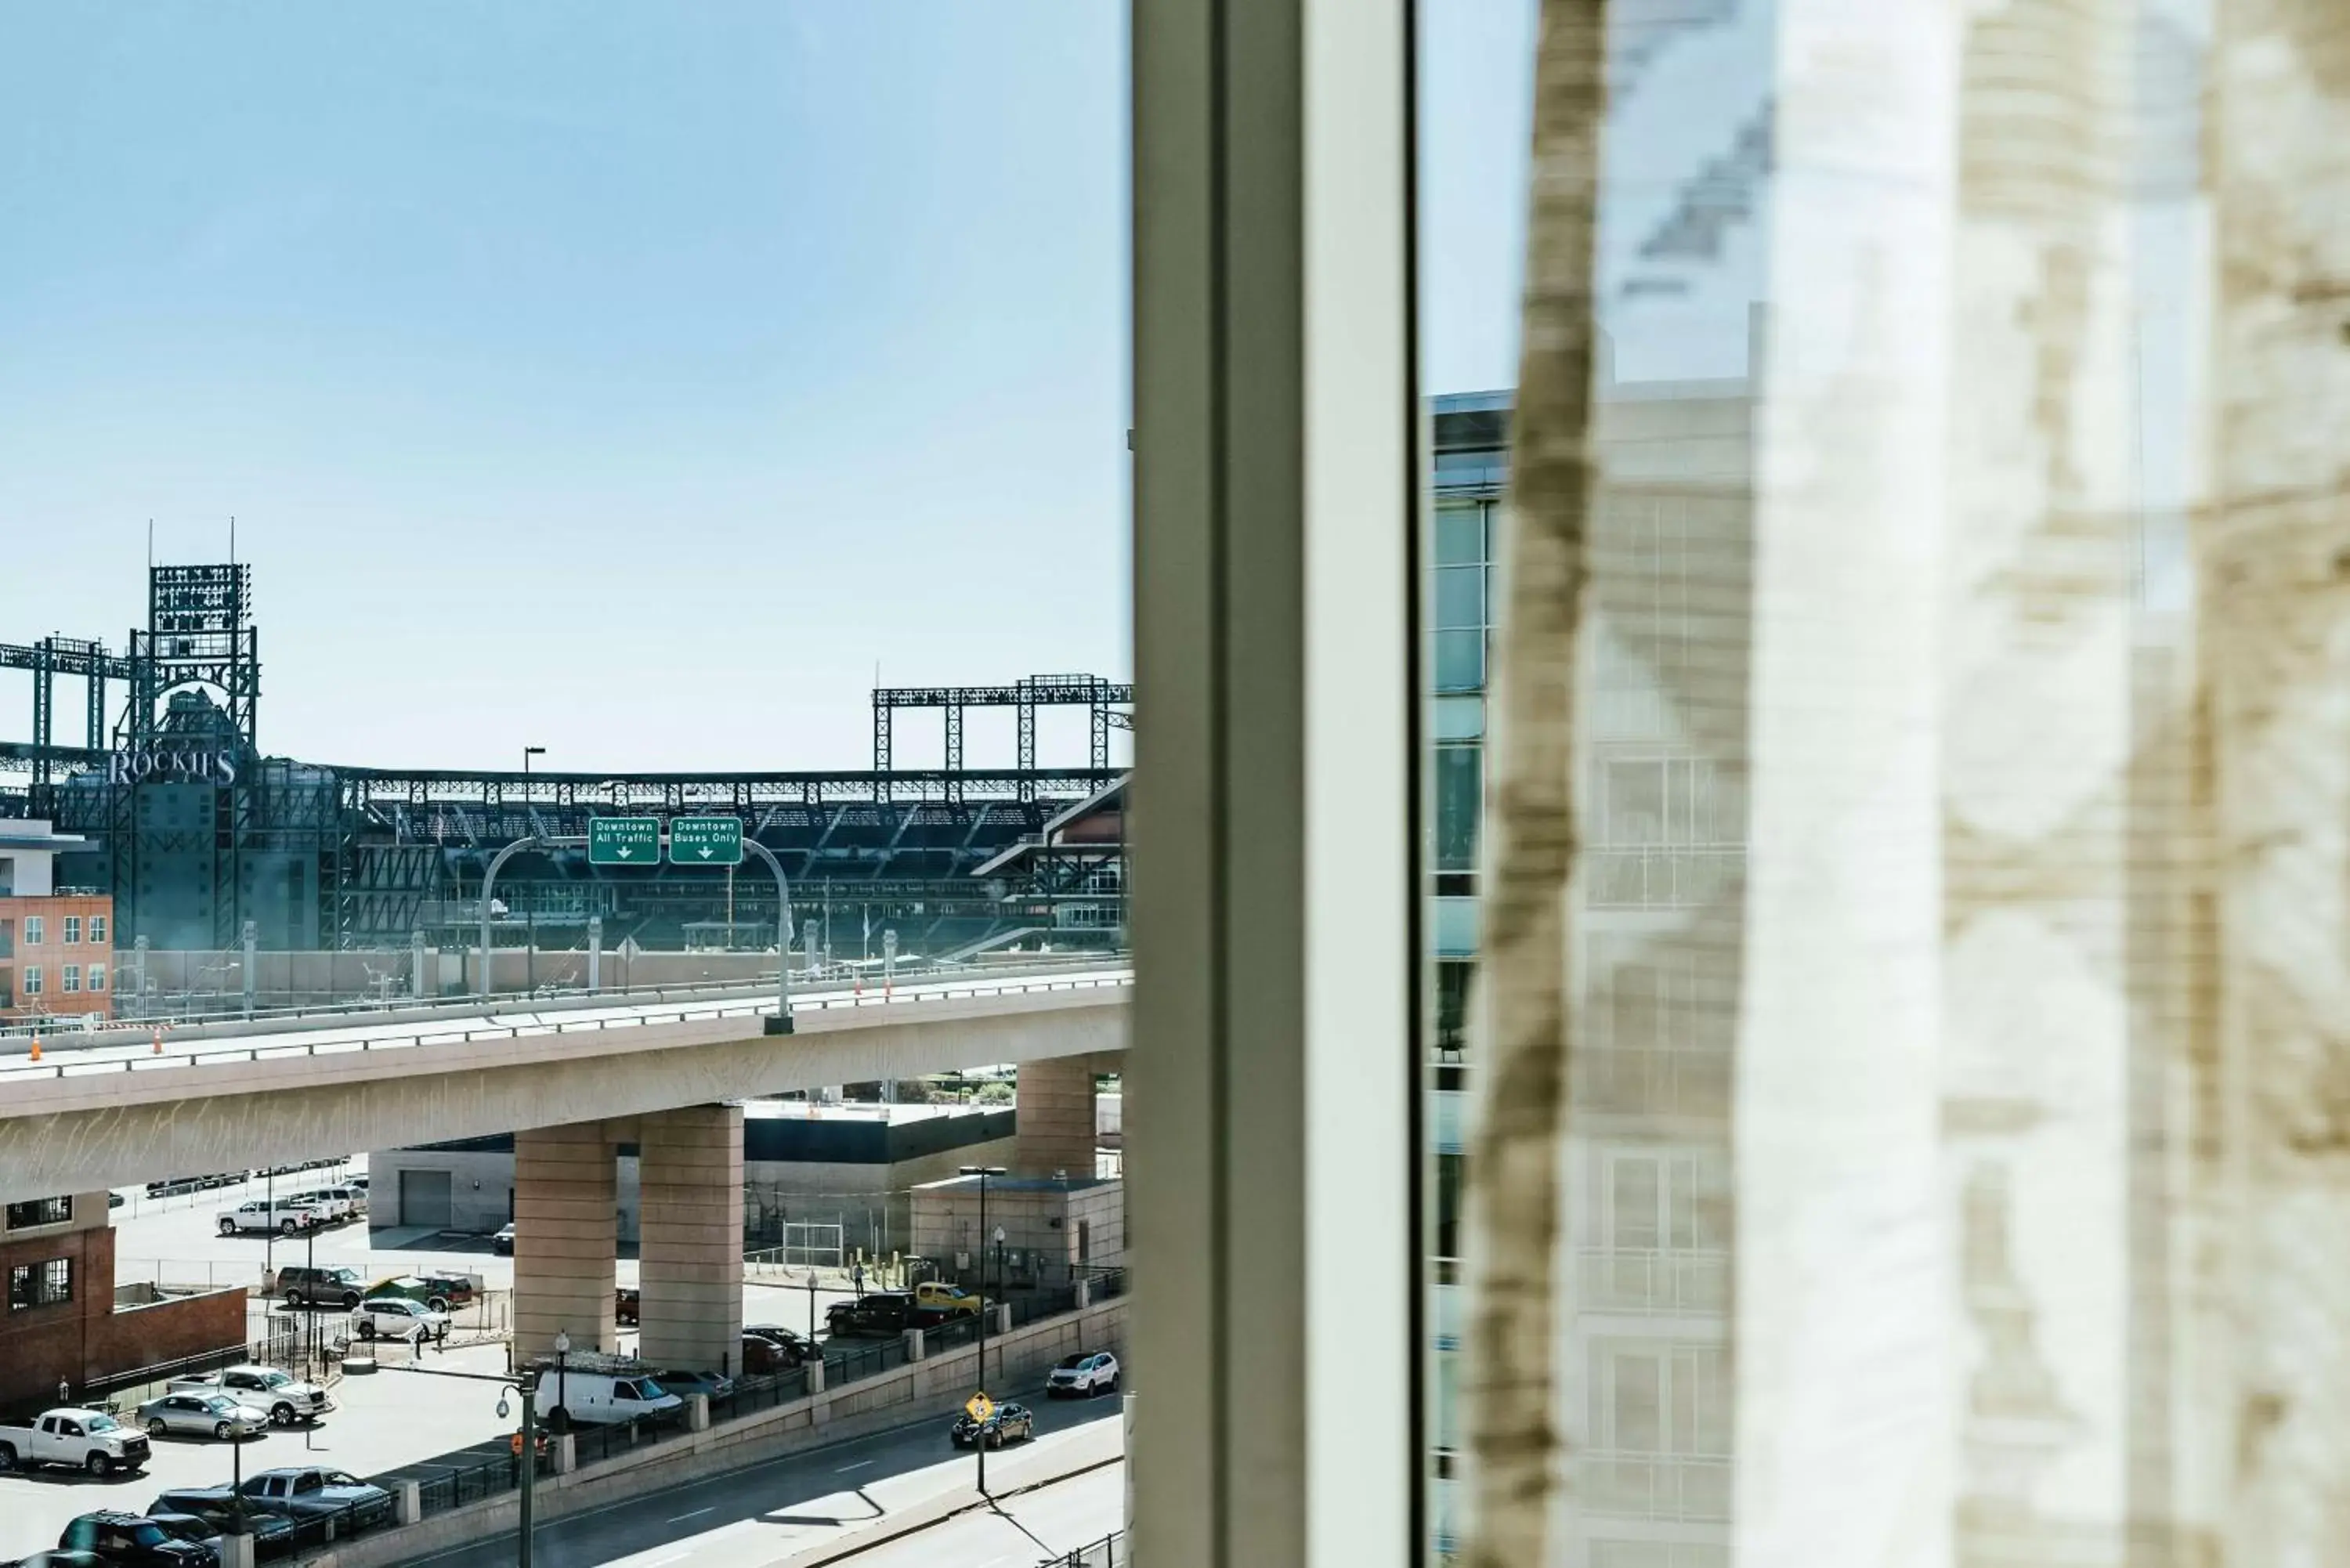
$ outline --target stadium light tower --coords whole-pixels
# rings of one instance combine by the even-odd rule
[[[523,749],[523,772],[526,782],[529,775],[532,757],[546,754],[547,749],[543,745],[525,745]]]

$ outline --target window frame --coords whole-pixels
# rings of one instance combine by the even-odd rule
[[[1132,1231],[1171,1264],[1134,1299],[1135,1366],[1211,1369],[1189,1397],[1137,1404],[1132,1549],[1138,1559],[1228,1568],[1267,1563],[1404,1568],[1429,1541],[1425,1432],[1431,1375],[1421,1277],[1420,1198],[1423,776],[1425,427],[1418,401],[1411,211],[1411,18],[1409,0],[1164,0],[1133,8],[1135,639],[1139,699],[1157,715],[1132,835],[1136,970],[1133,1158],[1155,1176],[1130,1194]],[[1229,1219],[1243,1202],[1254,1226],[1295,1231],[1301,1243],[1271,1258]],[[1363,1368],[1382,1368],[1388,1419],[1363,1422]]]
[[[73,1219],[75,1200],[73,1195],[59,1195],[51,1197],[12,1201],[5,1206],[5,1218],[0,1218],[0,1231],[10,1232],[24,1230],[40,1229],[70,1224]],[[20,1211],[34,1210],[51,1205],[62,1205],[62,1210],[45,1218],[33,1214],[20,1214]]]

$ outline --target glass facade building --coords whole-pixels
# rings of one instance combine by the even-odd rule
[[[1731,1444],[1729,1394],[1729,1100],[1746,815],[1745,745],[1737,672],[1744,668],[1751,529],[1751,385],[1742,379],[1600,384],[1596,440],[1602,483],[1591,524],[1591,577],[1579,701],[1588,718],[1577,769],[1586,852],[1572,928],[1580,987],[1568,1147],[1564,1151],[1563,1384],[1576,1394],[1559,1419],[1575,1469],[1569,1568],[1709,1568],[1728,1563]],[[1498,604],[1492,564],[1506,485],[1509,396],[1491,393],[1435,399],[1433,480],[1424,602],[1430,680],[1428,864],[1432,1009],[1427,1130],[1432,1389],[1431,1525],[1440,1562],[1458,1545],[1456,1360],[1462,1326],[1460,1206],[1474,1059],[1467,1031],[1477,947],[1477,848],[1482,802],[1487,654]]]

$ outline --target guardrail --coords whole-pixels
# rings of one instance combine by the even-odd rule
[[[1037,1568],[1133,1568],[1134,1558],[1124,1532],[1116,1532],[1097,1542],[1065,1553],[1040,1560]]]
[[[509,1457],[457,1467],[419,1482],[422,1518],[519,1488],[522,1459],[518,1451]],[[573,1424],[574,1462],[602,1459],[690,1437],[681,1418],[598,1425]],[[774,1374],[738,1378],[730,1393],[708,1399],[708,1415],[713,1428],[807,1396],[806,1367],[795,1367]],[[903,1366],[910,1359],[903,1335],[853,1348],[827,1346],[823,1359],[825,1386],[828,1390]],[[1075,1288],[1070,1285],[1013,1298],[1015,1325],[1065,1314],[1074,1308]],[[1124,1270],[1096,1274],[1094,1302],[1124,1293]],[[393,1493],[422,1466],[411,1465],[369,1479]],[[536,1462],[540,1476],[554,1473],[551,1452],[540,1445]],[[951,1343],[935,1338],[926,1330],[926,1355]],[[1107,1558],[1077,1558],[1087,1565],[1112,1561]],[[1118,1568],[1128,1568],[1128,1558],[1116,1558]]]
[[[749,994],[771,995],[777,981],[770,975],[672,985],[537,987],[534,989],[425,997],[360,998],[318,1005],[256,1007],[249,1015],[234,1007],[215,1012],[102,1019],[99,1014],[56,1014],[45,1019],[0,1022],[0,1038],[118,1036],[134,1044],[160,1025],[166,1030],[211,1030],[317,1020],[322,1028],[338,1020],[357,1022],[391,1012],[488,1015],[555,1006],[580,1007]],[[835,961],[793,971],[795,984],[882,984],[885,972],[899,985],[931,983],[942,977],[1042,974],[1131,965],[1130,950],[1107,950],[1057,958],[994,962],[920,958],[898,960],[894,971],[884,971],[883,961]]]
[[[298,1043],[112,1059],[101,1062],[66,1060],[49,1064],[0,1066],[0,1084],[106,1073],[163,1070],[211,1064],[311,1056],[338,1054],[505,1038],[604,1032],[610,1029],[774,1015],[773,1001],[636,1013],[621,1017],[546,1022],[524,1025],[407,1033],[379,1040]],[[792,1013],[849,1011],[928,1002],[1127,987],[1132,982],[1129,973],[1067,980],[1005,981],[961,987],[926,982],[916,995],[874,993],[792,998]]]

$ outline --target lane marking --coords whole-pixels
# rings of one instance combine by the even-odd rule
[[[869,1459],[837,1468],[834,1473],[843,1473],[868,1467],[877,1461]]]
[[[644,1568],[665,1568],[666,1564],[681,1562],[692,1554],[689,1552],[681,1552],[655,1560],[651,1563],[644,1565]]]
[[[674,1523],[700,1516],[715,1511],[716,1504],[670,1518],[665,1522]]]

